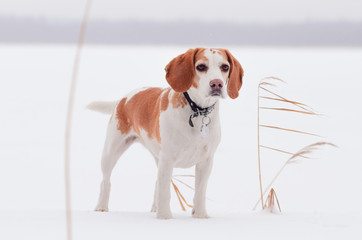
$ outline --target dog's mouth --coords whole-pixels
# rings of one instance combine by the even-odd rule
[[[219,90],[214,90],[210,91],[209,95],[211,96],[220,97],[222,96],[222,94],[221,90],[217,89]]]

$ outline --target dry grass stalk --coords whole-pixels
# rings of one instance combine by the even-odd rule
[[[171,180],[171,184],[172,183],[176,194],[180,203],[181,209],[184,211],[186,211],[186,209],[183,203],[184,202],[187,207],[193,208],[193,206],[187,203],[187,202],[183,196],[175,183]],[[178,182],[191,189],[192,190],[194,190],[194,188],[188,184],[183,181],[180,180],[179,177],[188,177],[195,178],[195,176],[193,175],[173,175],[172,179]]]
[[[261,201],[262,210],[267,206],[264,202],[264,196],[271,186],[276,179],[280,174],[287,164],[292,162],[298,157],[309,158],[305,156],[317,148],[317,146],[329,144],[330,145],[334,144],[323,142],[319,142],[308,146],[297,153],[293,153],[283,150],[266,146],[260,144],[260,127],[292,132],[310,135],[313,136],[322,137],[316,134],[303,131],[274,126],[268,125],[260,125],[260,109],[281,111],[292,112],[316,116],[321,114],[316,113],[313,109],[305,104],[287,99],[276,93],[266,88],[267,86],[276,87],[275,83],[268,82],[269,80],[278,81],[284,83],[284,81],[278,78],[274,77],[268,77],[261,80],[258,86],[258,98],[257,105],[258,109],[257,122],[258,126],[257,127],[258,156],[259,179],[260,197],[253,209],[254,210]],[[261,148],[265,148],[287,154],[292,155],[283,166],[276,175],[271,182],[263,192],[262,181],[261,169],[260,150]],[[299,108],[300,110],[289,108],[267,107],[260,107],[260,98],[275,101],[283,102],[291,104],[294,106]],[[260,92],[261,90],[274,96],[273,97],[261,96]],[[275,191],[272,188],[271,195],[272,198],[275,194]]]
[[[260,156],[260,88],[261,90],[260,84],[262,84],[262,82],[260,82],[258,88],[258,95],[257,106],[258,110],[257,117],[257,135],[258,153],[258,166],[259,184],[260,195],[261,205],[264,210],[263,190],[262,183],[261,165]]]
[[[260,127],[271,128],[280,130],[289,131],[297,133],[305,134],[314,136],[321,137],[320,135],[315,134],[302,131],[290,129],[283,128],[274,126],[266,125],[259,125]]]
[[[262,85],[269,86],[274,86],[274,87],[277,85],[270,83],[266,82],[262,82],[258,85],[260,86],[264,86]]]
[[[78,40],[73,68],[70,91],[68,102],[66,119],[65,140],[64,168],[65,180],[65,190],[66,224],[66,236],[68,240],[71,240],[73,235],[72,230],[72,220],[71,197],[70,169],[70,157],[71,137],[72,119],[74,103],[75,93],[78,74],[79,67],[80,63],[81,51],[83,45],[85,33],[92,2],[91,0],[87,0],[83,16],[80,30]]]
[[[288,103],[290,103],[308,112],[315,113],[312,108],[305,104],[301,104],[297,102],[289,100],[283,97],[278,94],[277,94],[272,91],[260,86],[259,84],[259,88],[260,88],[265,91],[275,96],[279,99],[284,101]],[[317,113],[316,115],[318,115]]]
[[[264,208],[263,194],[262,179],[261,169],[260,152],[260,89],[266,89],[260,86],[264,85],[275,86],[274,84],[267,82],[264,81],[267,80],[274,80],[282,82],[284,82],[284,81],[278,78],[271,76],[272,77],[262,78],[258,86],[258,95],[257,106],[258,110],[257,121],[257,133],[258,153],[258,167],[259,181],[259,185],[261,204],[262,208]],[[278,96],[278,97],[283,99],[283,98]]]
[[[279,78],[272,76],[268,76],[270,77],[266,77],[262,79],[261,80],[260,82],[262,83],[266,80],[276,80],[283,83],[287,83],[285,81]]]
[[[188,184],[180,180],[174,176],[173,179],[187,187],[192,190],[194,190],[194,188]]]
[[[319,115],[313,112],[307,111],[303,111],[291,109],[283,108],[278,108],[264,107],[260,107],[260,109],[274,110],[283,111],[287,111],[299,113],[313,115]]]
[[[308,107],[308,106],[302,103],[298,102],[285,99],[275,98],[263,96],[260,96],[260,98],[262,98],[270,100],[279,101],[293,104],[294,105],[298,105]]]
[[[290,157],[286,163],[286,164],[291,163],[293,163],[297,157],[301,157],[299,156],[309,154],[316,150],[318,150],[318,147],[325,145],[328,145],[334,147],[338,147],[338,146],[332,143],[326,142],[316,142],[318,143],[311,144],[303,148],[292,156],[293,157]]]
[[[275,205],[275,200],[276,202],[279,210],[281,213],[281,210],[280,205],[275,191],[272,187],[271,189],[268,196],[266,200],[266,202],[264,206],[264,209],[270,209],[268,210],[272,213],[274,209]]]
[[[295,154],[287,151],[286,151],[270,147],[262,145],[260,145],[260,147],[276,151],[291,155],[293,155]],[[305,156],[303,156],[305,155],[300,155],[300,157],[305,158],[310,158]]]
[[[271,187],[272,185],[279,176],[284,169],[288,164],[295,163],[295,161],[298,157],[302,157],[308,154],[310,154],[314,151],[319,149],[317,148],[324,145],[328,145],[333,147],[337,147],[336,145],[328,142],[316,142],[318,143],[311,144],[303,148],[291,156],[284,164],[273,178],[263,193],[263,197],[266,194]],[[260,203],[261,199],[259,199],[256,203],[253,209],[254,211],[259,203]]]
[[[177,196],[180,204],[183,211],[186,211],[186,209],[184,205],[184,204],[189,207],[192,208],[193,208],[193,206],[187,203],[187,202],[181,193],[176,185],[173,181],[172,179],[171,182],[173,186]]]

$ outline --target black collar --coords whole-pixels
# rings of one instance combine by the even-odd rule
[[[189,125],[192,127],[194,127],[194,125],[192,121],[192,119],[200,115],[206,117],[212,112],[214,108],[216,103],[206,108],[202,108],[197,105],[194,101],[192,101],[188,93],[187,92],[183,92],[183,94],[185,97],[190,106],[194,113],[190,115],[189,121]]]

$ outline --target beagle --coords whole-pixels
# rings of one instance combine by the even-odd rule
[[[166,67],[166,79],[171,88],[144,88],[131,92],[119,101],[115,103],[95,102],[90,104],[87,108],[100,112],[112,114],[108,125],[106,138],[101,161],[103,177],[100,188],[100,193],[96,211],[108,211],[108,206],[110,191],[110,179],[111,173],[117,161],[132,143],[139,142],[147,148],[153,156],[158,168],[158,174],[155,189],[154,200],[151,212],[157,212],[157,218],[164,219],[172,218],[170,207],[170,185],[173,168],[188,168],[195,165],[195,193],[193,203],[192,216],[196,218],[208,218],[205,203],[206,189],[213,162],[213,156],[220,141],[221,135],[219,116],[219,99],[225,98],[226,93],[233,99],[237,98],[242,84],[243,70],[239,62],[225,49],[213,49],[198,48],[189,50],[173,59]]]

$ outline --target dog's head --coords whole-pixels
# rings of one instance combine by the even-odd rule
[[[191,49],[173,59],[166,67],[166,78],[171,87],[177,92],[185,92],[189,90],[196,92],[200,97],[207,98],[221,98],[225,97],[227,88],[227,94],[233,99],[237,98],[242,84],[243,70],[240,64],[231,54],[227,49],[213,49],[197,48],[195,49]]]

